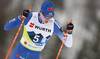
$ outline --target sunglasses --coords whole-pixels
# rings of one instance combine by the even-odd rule
[[[44,18],[49,19],[53,17],[54,16],[49,16],[45,15],[42,13],[44,17]]]

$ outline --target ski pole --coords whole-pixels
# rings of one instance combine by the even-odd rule
[[[21,15],[21,17],[23,20],[20,26],[14,39],[8,52],[5,59],[7,59],[9,55],[14,44],[19,33],[24,22],[25,18],[26,17],[22,17]],[[31,7],[30,6],[28,10],[31,11]]]
[[[64,37],[63,41],[61,45],[58,53],[56,59],[58,59],[59,56],[63,46],[66,39],[66,37],[68,33],[68,32],[64,33],[63,32]],[[70,22],[71,24],[72,22],[72,18]],[[67,24],[66,25],[67,27]],[[70,30],[69,29],[69,31],[70,31]]]

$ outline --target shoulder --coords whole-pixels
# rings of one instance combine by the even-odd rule
[[[36,15],[38,15],[38,12],[31,12],[33,16]]]
[[[38,14],[40,13],[36,12],[31,12],[32,14],[33,19],[34,18],[38,18]]]

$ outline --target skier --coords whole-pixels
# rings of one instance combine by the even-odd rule
[[[24,22],[23,25],[24,23],[24,28],[23,35],[19,43],[15,49],[14,50],[10,59],[40,59],[40,56],[41,52],[43,49],[45,45],[49,39],[53,34],[56,34],[61,40],[62,41],[63,41],[63,37],[64,37],[63,33],[64,33],[61,26],[59,22],[53,18],[54,14],[54,10],[55,8],[52,2],[48,1],[46,1],[42,4],[41,9],[39,12],[29,12],[28,10],[24,10],[21,15],[25,17],[26,17]],[[23,19],[19,16],[11,20],[5,24],[4,29],[7,30],[7,31],[17,27],[20,26],[21,23]],[[72,36],[72,32],[74,25],[71,23],[68,24],[66,29],[68,30],[72,30],[70,32],[69,31],[64,44],[66,45],[64,46],[71,47],[72,47],[73,40]]]

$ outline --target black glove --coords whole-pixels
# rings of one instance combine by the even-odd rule
[[[20,14],[20,15],[19,19],[22,20],[20,19],[25,19],[27,16],[28,18],[28,16],[30,12],[31,11],[25,10]]]
[[[72,34],[72,29],[73,31],[74,25],[71,23],[68,24],[66,29],[67,29],[68,34]]]
[[[22,14],[23,16],[28,17],[28,16],[30,12],[28,10],[24,10]]]

